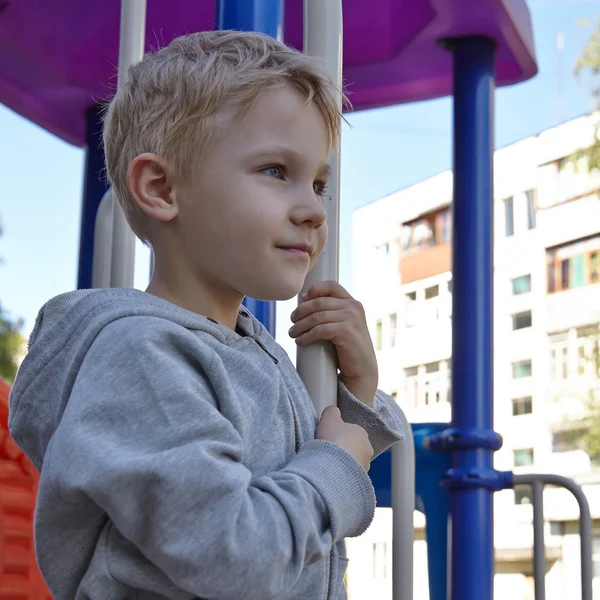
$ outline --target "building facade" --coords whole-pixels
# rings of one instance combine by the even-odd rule
[[[576,151],[592,143],[595,125],[595,117],[586,115],[496,151],[494,159],[495,256],[494,261],[494,426],[505,442],[495,457],[495,468],[519,473],[552,472],[576,479],[586,491],[599,536],[595,542],[595,573],[600,577],[600,469],[582,448],[582,435],[590,423],[584,419],[595,409],[594,396],[598,381],[600,324],[600,173],[589,172],[585,159],[576,158]],[[353,223],[353,291],[365,306],[380,365],[380,387],[395,396],[412,423],[451,420],[452,335],[451,214],[452,174],[449,170],[355,211]],[[532,513],[528,487],[495,494],[496,596],[533,600]],[[568,600],[578,597],[579,563],[576,502],[563,490],[549,489],[544,493],[547,555],[547,600]],[[350,600],[391,598],[391,510],[379,508],[374,524],[362,537],[348,542],[350,565],[348,583]],[[415,514],[415,600],[427,599],[426,548],[423,517]],[[600,599],[600,578],[595,591]]]

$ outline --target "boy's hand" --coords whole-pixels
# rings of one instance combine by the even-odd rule
[[[339,409],[333,406],[329,406],[323,412],[316,431],[316,438],[319,439],[329,441],[339,446],[348,452],[368,471],[370,466],[370,462],[373,457],[374,452],[369,440],[368,435],[364,429],[357,425],[345,423],[342,419]]]
[[[301,346],[309,345],[314,342],[327,340],[332,342],[336,348],[341,379],[348,388],[360,401],[369,406],[373,403],[378,383],[378,368],[374,350],[367,326],[363,306],[335,281],[324,281],[312,286],[307,292],[302,302],[291,315],[294,324],[289,332],[290,336],[296,339],[296,343]]]

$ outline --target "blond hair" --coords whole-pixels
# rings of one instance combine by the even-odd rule
[[[308,102],[314,102],[324,118],[332,147],[339,141],[341,120],[334,84],[315,59],[294,50],[274,39],[259,33],[228,31],[208,31],[175,38],[169,45],[153,54],[148,54],[138,63],[129,69],[127,83],[119,89],[106,110],[103,135],[108,178],[135,233],[144,241],[148,241],[144,216],[131,195],[126,182],[128,168],[135,157],[145,152],[157,154],[167,160],[176,173],[184,177],[190,177],[192,164],[207,147],[217,128],[222,130],[223,107],[235,106],[235,118],[243,117],[249,111],[263,89],[287,82],[305,95]]]

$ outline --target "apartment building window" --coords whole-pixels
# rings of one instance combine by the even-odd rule
[[[439,404],[441,397],[441,387],[442,383],[440,373],[440,362],[435,362],[425,365],[425,370],[426,378],[425,376],[424,402],[426,406],[432,404]]]
[[[532,490],[531,486],[525,485],[518,485],[514,487],[514,501],[516,505],[528,505],[533,503],[533,497]]]
[[[577,329],[577,352],[578,376],[590,375],[600,380],[600,326],[596,324],[589,327],[585,327]]]
[[[451,238],[451,216],[449,207],[446,207],[441,209],[427,214],[419,218],[404,224],[403,229],[404,251],[408,253],[419,252],[434,246],[450,242]]]
[[[416,324],[417,318],[417,295],[416,291],[409,293],[405,295],[405,327],[412,327]]]
[[[526,397],[512,398],[512,412],[513,416],[517,416],[524,415],[532,413],[532,396],[524,396]]]
[[[511,197],[504,200],[505,218],[505,233],[506,237],[510,237],[514,235],[514,199],[515,198]]]
[[[600,330],[597,324],[592,326],[579,328],[571,335],[567,332],[561,332],[549,336],[550,360],[550,378],[555,381],[565,380],[577,376],[588,376],[596,378],[600,375]]]
[[[418,379],[418,367],[413,367],[405,369],[405,393],[406,401],[412,404],[413,408],[414,407],[418,406],[418,396],[419,392]]]
[[[513,450],[513,461],[515,467],[524,467],[533,465],[534,461],[534,452],[533,448],[526,448],[520,449]]]
[[[398,314],[394,313],[389,316],[389,335],[390,347],[395,347],[396,338],[397,332],[397,315]]]
[[[551,380],[555,381],[568,379],[569,375],[569,355],[568,346],[565,340],[564,344],[556,343],[555,347],[551,348],[550,353],[550,366]]]
[[[435,285],[425,289],[425,299],[428,300],[432,299],[439,296],[439,285]]]
[[[527,226],[529,230],[536,228],[536,197],[535,190],[528,190],[526,193],[527,220]]]
[[[388,542],[374,542],[372,545],[372,555],[373,579],[380,580],[388,578]]]
[[[518,295],[530,292],[531,290],[531,275],[525,275],[512,279],[512,295]]]
[[[376,350],[381,350],[382,348],[382,322],[383,321],[379,320],[376,323],[376,338],[375,342],[376,346]]]
[[[532,373],[532,360],[525,360],[523,361],[519,361],[512,364],[512,373],[513,379],[518,379],[522,378],[531,377]]]
[[[552,248],[547,250],[547,293],[552,293],[575,288],[600,282],[600,234],[592,237]]]
[[[512,326],[513,330],[518,330],[531,327],[532,325],[532,311],[525,311],[512,315]]]
[[[592,555],[593,565],[593,579],[600,579],[600,537],[597,532],[594,532],[593,543]]]

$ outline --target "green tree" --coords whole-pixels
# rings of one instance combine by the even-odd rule
[[[595,110],[600,110],[600,20],[596,28],[581,53],[575,65],[574,73],[578,78],[589,77],[589,89],[591,97]],[[595,141],[589,148],[579,151],[575,157],[577,159],[583,156],[587,157],[588,165],[589,170],[596,169],[600,169],[600,132],[597,125],[595,132]]]
[[[577,398],[581,403],[585,416],[579,419],[568,419],[569,427],[567,435],[570,442],[586,452],[591,459],[597,463],[600,459],[600,386],[597,382],[600,382],[600,335],[594,338],[592,355],[587,357],[593,374],[590,385],[584,393]]]
[[[10,383],[14,380],[16,373],[20,356],[24,347],[25,341],[21,332],[23,325],[22,320],[12,320],[6,312],[2,308],[0,303],[0,375]],[[0,220],[0,237],[2,234],[2,224]]]

